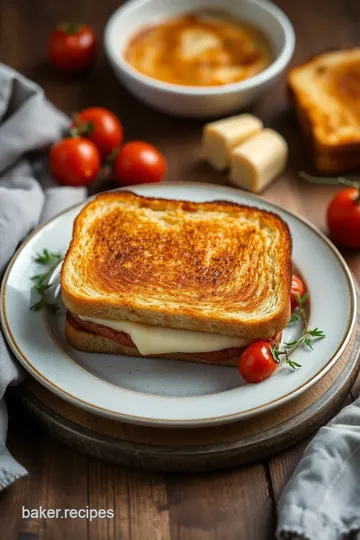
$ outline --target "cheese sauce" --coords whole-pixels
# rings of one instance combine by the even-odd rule
[[[189,14],[184,16],[167,20],[161,24],[145,28],[139,31],[130,41],[125,52],[125,59],[140,72],[158,80],[170,83],[191,86],[209,86],[222,85],[247,79],[262,71],[271,64],[272,60],[271,48],[266,38],[259,29],[231,18],[209,17]]]

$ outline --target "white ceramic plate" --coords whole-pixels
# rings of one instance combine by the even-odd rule
[[[290,213],[260,199],[235,189],[203,184],[165,183],[139,186],[132,191],[143,195],[197,201],[221,199],[256,206],[276,212],[289,224],[293,238],[293,260],[306,280],[311,296],[310,327],[319,327],[325,332],[326,338],[317,342],[314,351],[298,349],[292,358],[304,367],[295,371],[282,364],[271,377],[258,385],[243,384],[235,368],[196,364],[159,359],[135,358],[84,353],[72,349],[64,339],[63,332],[65,315],[63,310],[56,316],[28,311],[33,299],[30,277],[38,271],[32,256],[46,248],[64,253],[70,242],[73,222],[83,205],[79,205],[64,212],[36,230],[19,249],[12,261],[3,280],[1,299],[1,320],[9,343],[16,356],[28,371],[47,388],[75,405],[99,414],[131,422],[171,426],[185,426],[224,423],[251,416],[268,410],[296,397],[325,375],[342,353],[349,339],[355,323],[356,295],[350,272],[339,253],[325,237],[310,224]],[[285,341],[295,337],[300,329],[293,326],[285,330]]]

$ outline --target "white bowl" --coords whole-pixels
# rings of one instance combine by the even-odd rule
[[[284,72],[291,59],[295,44],[295,35],[292,25],[284,13],[272,3],[264,0],[132,0],[116,10],[109,20],[105,30],[104,44],[107,56],[116,75],[128,90],[141,100],[152,106],[165,112],[180,115],[198,117],[221,116],[242,108],[248,105],[270,86],[274,84]],[[275,58],[272,64],[262,72],[244,81],[211,87],[202,87],[177,85],[156,80],[141,73],[134,68],[125,60],[123,55],[129,40],[141,27],[153,24],[170,17],[204,8],[224,10],[238,18],[253,24],[261,29],[269,39]]]

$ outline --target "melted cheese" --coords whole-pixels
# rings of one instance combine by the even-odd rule
[[[177,353],[188,353],[217,351],[229,348],[246,346],[249,341],[239,337],[202,332],[183,330],[150,325],[136,322],[107,320],[102,319],[79,316],[81,320],[108,327],[120,332],[122,331],[128,334],[142,355]]]

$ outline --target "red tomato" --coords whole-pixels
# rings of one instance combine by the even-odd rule
[[[244,380],[250,383],[256,383],[261,382],[272,374],[277,367],[277,364],[273,358],[271,352],[271,345],[265,341],[260,341],[252,344],[244,351],[240,357],[238,368],[240,374]]]
[[[96,145],[101,155],[105,158],[112,153],[112,151],[119,147],[123,139],[123,128],[118,118],[110,111],[104,108],[98,107],[93,107],[85,109],[76,115],[73,126],[79,130],[79,134],[86,136]]]
[[[74,186],[83,186],[88,184],[95,179],[99,171],[101,163],[100,155],[94,144],[90,141],[81,137],[75,137],[71,138],[67,138],[56,143],[51,147],[49,159],[51,172],[55,179],[62,184]]]
[[[352,248],[360,249],[360,191],[355,188],[345,188],[337,193],[330,203],[327,213],[327,220],[329,232],[332,239],[338,244]]]
[[[96,54],[96,35],[92,28],[85,24],[63,23],[54,29],[50,35],[49,48],[49,56],[52,63],[60,70],[73,72],[86,70],[93,62]]]
[[[121,185],[131,185],[143,183],[151,183],[161,181],[166,171],[166,163],[164,158],[160,152],[153,146],[145,142],[137,141],[133,141],[124,145],[120,151],[114,163],[114,173],[115,177]]]
[[[305,286],[301,279],[299,278],[298,278],[294,273],[292,277],[291,290],[290,296],[291,304],[291,308],[293,309],[297,307],[298,305],[297,298],[296,300],[296,295],[299,294],[300,298],[304,296],[305,290]]]

